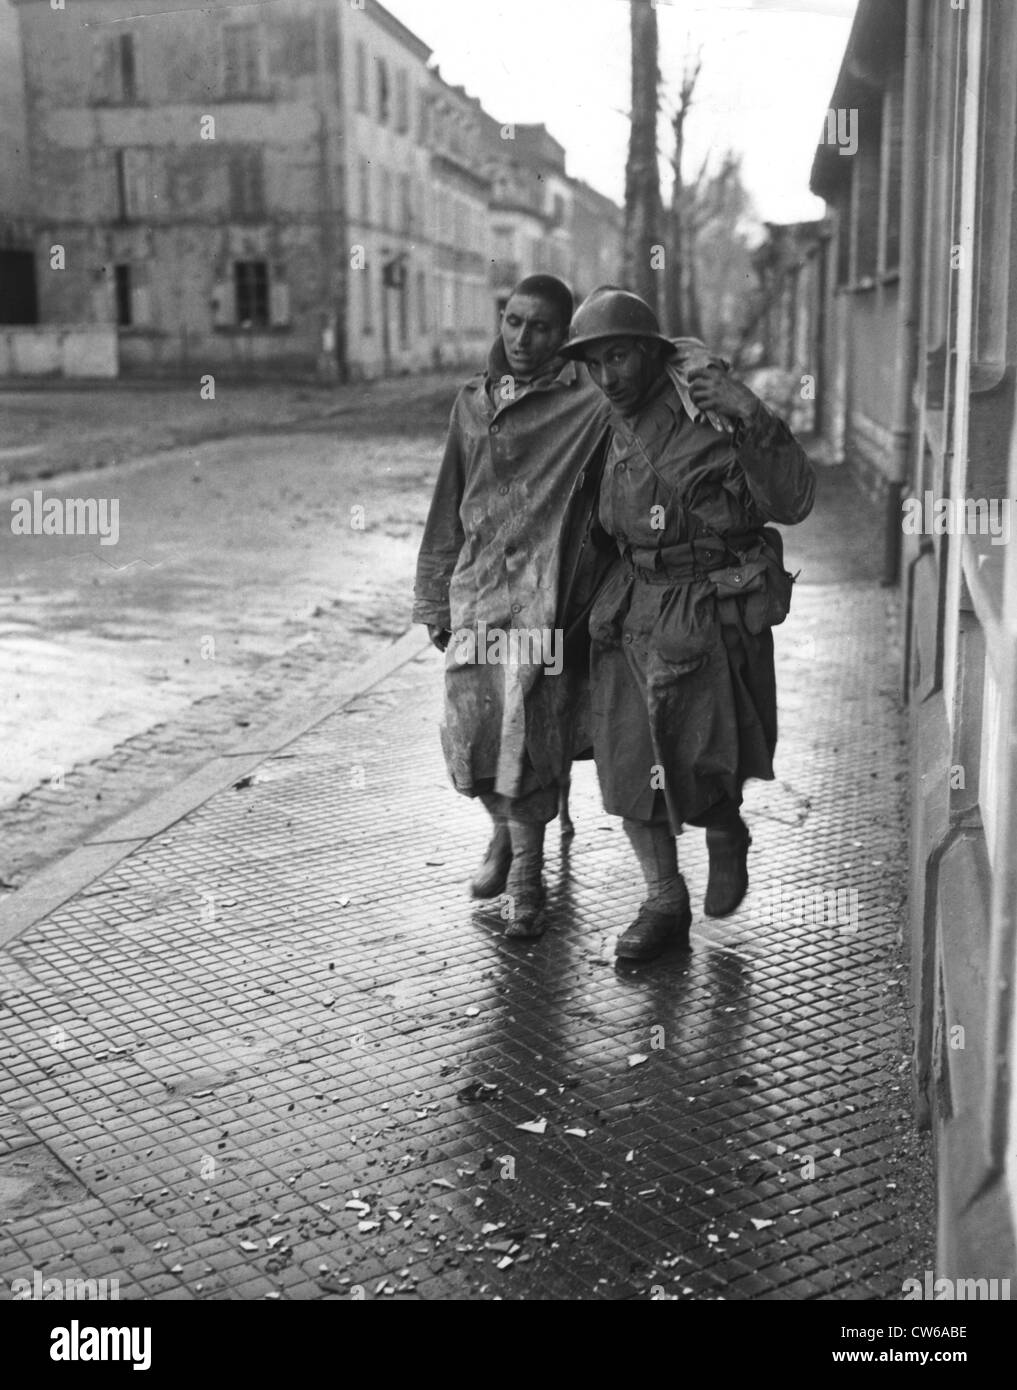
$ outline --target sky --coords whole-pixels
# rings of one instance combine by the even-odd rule
[[[657,0],[665,112],[681,80],[686,55],[701,50],[702,65],[693,110],[686,124],[687,176],[708,156],[714,160],[729,147],[743,154],[743,179],[762,221],[791,222],[823,216],[823,203],[807,191],[810,171],[858,0],[803,0],[798,4],[769,0]],[[382,0],[386,7],[430,46],[446,80],[463,85],[500,121],[543,122],[566,149],[568,171],[622,203],[630,101],[628,0]],[[662,184],[667,194],[668,127],[661,122]]]

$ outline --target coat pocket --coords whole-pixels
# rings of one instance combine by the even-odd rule
[[[743,600],[742,614],[746,629],[753,635],[758,635],[763,629],[781,624],[789,614],[794,577],[784,569],[782,537],[774,528],[768,527],[763,530],[760,544],[744,557],[743,564],[713,571],[711,576],[719,600],[735,598]]]
[[[619,565],[607,579],[592,606],[589,621],[589,630],[592,641],[601,647],[616,648],[622,644],[622,633],[624,621],[630,607],[633,577],[627,566]]]
[[[716,596],[709,584],[690,582],[676,585],[668,589],[650,638],[650,650],[659,663],[673,675],[685,674],[697,669],[707,660],[718,641],[719,631]]]

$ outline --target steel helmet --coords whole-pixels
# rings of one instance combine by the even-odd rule
[[[565,357],[581,357],[584,348],[593,343],[614,337],[625,337],[654,340],[662,344],[669,353],[676,351],[673,342],[661,334],[658,320],[650,306],[634,293],[611,287],[595,291],[585,299],[573,317],[568,341],[559,351]]]

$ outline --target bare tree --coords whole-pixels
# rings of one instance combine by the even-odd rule
[[[696,262],[694,204],[706,175],[705,161],[692,188],[686,188],[683,177],[685,122],[692,104],[695,87],[701,68],[701,58],[698,54],[686,64],[672,125],[674,140],[672,159],[673,180],[667,239],[669,268],[666,283],[666,318],[671,334],[702,337],[702,330],[696,284]]]
[[[659,73],[658,51],[659,45],[656,10],[652,0],[630,0],[630,16],[632,59],[631,133],[626,172],[625,218],[625,283],[657,311],[659,307],[660,255],[663,216],[657,148],[657,132]]]

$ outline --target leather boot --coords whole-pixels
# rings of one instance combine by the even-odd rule
[[[641,867],[646,884],[647,896],[636,917],[616,943],[616,955],[624,961],[646,961],[654,958],[672,945],[688,949],[691,923],[691,909],[687,885],[678,870],[676,841],[668,826],[658,823],[637,822],[626,818],[622,823]]]
[[[718,918],[728,916],[736,910],[745,897],[748,886],[747,855],[751,840],[749,830],[739,816],[736,825],[723,828],[706,828],[706,840],[709,856],[709,877],[704,903],[704,911],[707,916]]]
[[[678,881],[684,896],[676,906],[662,909],[646,901],[640,907],[635,920],[620,937],[616,945],[616,956],[622,960],[638,962],[651,960],[672,946],[688,950],[691,921],[691,907],[685,880],[679,875]]]
[[[534,939],[542,935],[546,926],[544,909],[546,894],[542,874],[545,825],[509,820],[508,824],[511,840],[512,860],[505,888],[507,926],[505,936],[512,939]]]
[[[511,840],[507,820],[494,816],[494,830],[483,859],[471,882],[471,894],[474,898],[487,899],[499,896],[504,890],[512,858]]]

